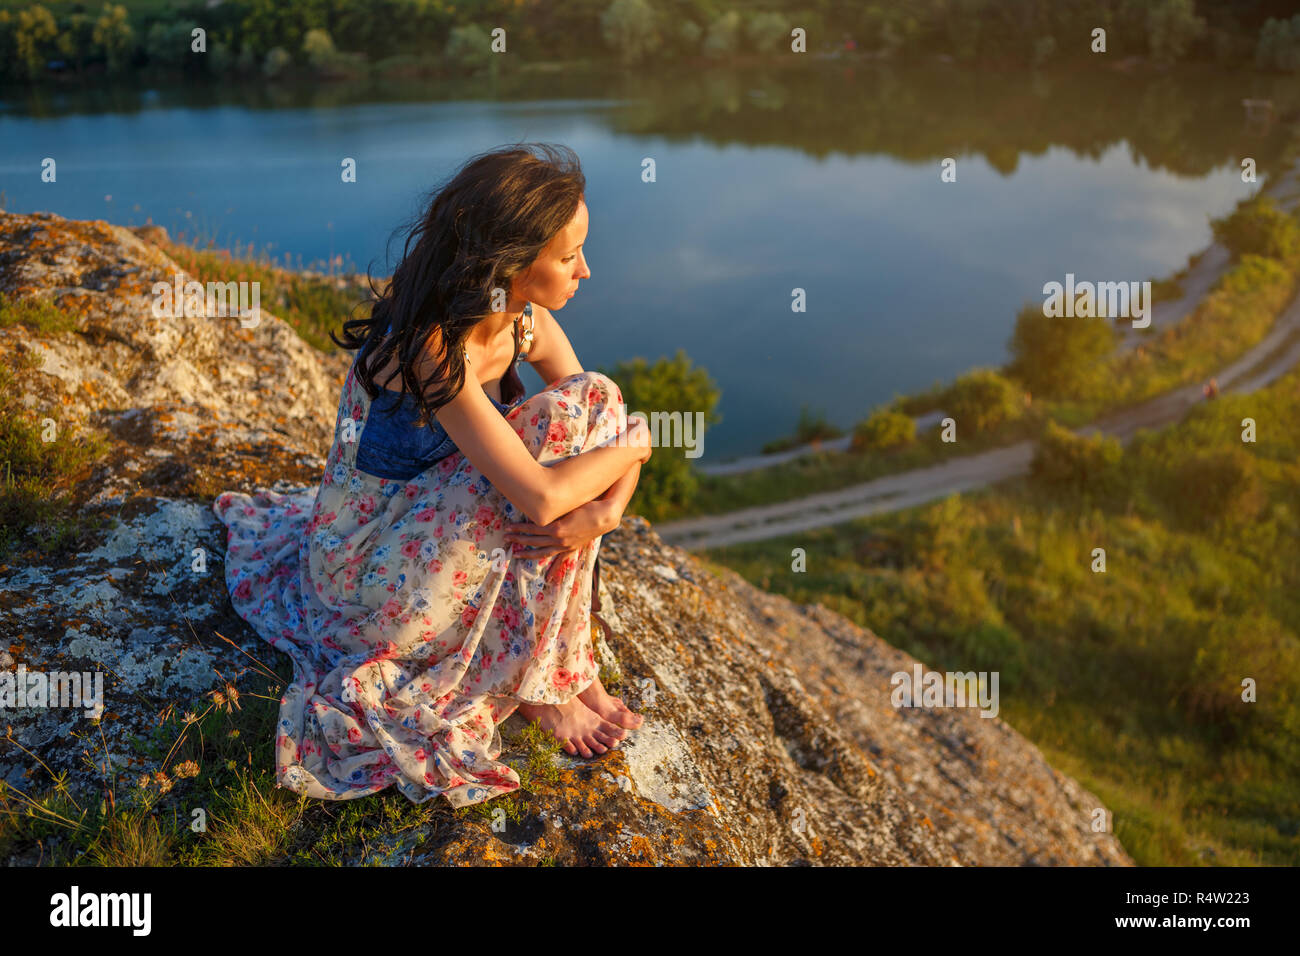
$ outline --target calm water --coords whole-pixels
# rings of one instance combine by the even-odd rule
[[[765,440],[791,432],[803,404],[846,427],[895,394],[916,391],[977,365],[1002,364],[1017,309],[1052,279],[1137,280],[1169,274],[1210,241],[1209,220],[1258,187],[1240,182],[1240,157],[1253,155],[1265,172],[1281,130],[1247,124],[1239,100],[1273,95],[1285,109],[1287,93],[1250,74],[1169,73],[1158,76],[973,74],[942,67],[902,71],[822,66],[782,74],[704,74],[676,82],[569,75],[476,85],[333,86],[299,90],[186,89],[120,90],[9,99],[0,113],[0,182],[10,211],[50,210],[65,216],[139,225],[150,218],[177,234],[248,244],[303,264],[339,257],[386,274],[385,243],[425,194],[473,152],[517,140],[559,141],[576,149],[585,166],[591,222],[585,250],[593,275],[558,316],[586,368],[684,351],[720,385],[722,422],[706,436],[705,461],[756,451]],[[340,182],[341,158],[357,159],[358,182]],[[58,161],[57,183],[40,182],[41,159]],[[957,182],[940,183],[939,163],[957,159]],[[808,312],[791,313],[791,289],[806,289]],[[641,183],[641,160],[655,158],[658,182]]]

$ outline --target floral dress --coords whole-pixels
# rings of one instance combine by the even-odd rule
[[[414,803],[442,795],[455,807],[478,803],[518,788],[518,775],[500,757],[499,726],[522,702],[560,705],[585,689],[597,675],[590,630],[592,573],[600,538],[576,552],[526,560],[512,556],[503,526],[528,520],[457,449],[409,479],[380,477],[357,468],[356,458],[372,402],[355,378],[355,360],[342,389],[333,441],[319,489],[287,494],[225,492],[212,505],[229,530],[225,578],[235,608],[263,639],[291,656],[295,676],[282,697],[275,745],[278,783],[314,798],[346,800],[395,786]],[[537,461],[547,464],[611,442],[626,429],[626,413],[617,384],[601,373],[586,371],[570,375],[530,398],[498,407]]]

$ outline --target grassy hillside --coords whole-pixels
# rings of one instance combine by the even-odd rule
[[[1134,858],[1143,865],[1300,864],[1300,432],[1300,370],[1258,393],[1209,401],[1179,426],[1140,435],[1128,449],[1096,442],[1056,448],[1029,479],[905,512],[766,542],[716,549],[708,557],[735,569],[756,585],[802,602],[822,602],[939,670],[999,670],[1003,718],[1038,745],[1052,765],[1077,778],[1114,810],[1115,831]],[[1250,417],[1259,429],[1257,443],[1242,442],[1242,420]],[[791,572],[791,549],[807,551],[807,572]],[[1258,702],[1243,703],[1241,681],[1257,682]],[[1105,548],[1106,572],[1092,571],[1094,548]]]

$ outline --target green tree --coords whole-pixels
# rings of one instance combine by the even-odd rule
[[[780,13],[771,11],[753,13],[744,22],[744,33],[751,48],[760,53],[769,54],[788,49],[791,25],[788,17]]]
[[[614,0],[600,17],[602,36],[606,44],[618,53],[624,63],[633,64],[643,61],[660,48],[663,40],[656,25],[657,16],[653,7],[645,0]]]
[[[854,430],[851,448],[855,450],[887,450],[914,442],[916,433],[915,421],[912,416],[890,408],[884,407],[876,410],[865,420],[858,423]]]
[[[1020,311],[1009,347],[1012,358],[1007,371],[1036,395],[1061,398],[1085,398],[1091,396],[1099,382],[1099,362],[1114,351],[1116,340],[1114,329],[1106,318],[1058,317],[1045,316],[1042,305],[1030,304]]]
[[[16,26],[15,17],[6,9],[0,9],[0,79],[16,74],[15,68],[17,61],[14,45],[15,38],[14,34]]]
[[[705,426],[718,423],[722,418],[714,412],[721,393],[703,368],[693,368],[684,350],[679,349],[673,359],[660,358],[653,366],[640,356],[629,362],[622,362],[606,373],[619,385],[627,412],[644,414],[653,423],[653,415],[680,413],[683,419],[701,412]],[[689,502],[697,487],[697,477],[684,448],[655,447],[648,463],[642,466],[638,487],[628,510],[654,521],[670,513],[673,508]],[[701,451],[704,447],[704,434],[695,433],[694,437]],[[664,440],[672,437],[662,433],[658,438]]]
[[[1272,69],[1295,72],[1300,70],[1300,13],[1288,20],[1279,18],[1271,18],[1265,22],[1261,28],[1256,48],[1255,57],[1256,66],[1261,69]]]
[[[83,70],[86,60],[93,50],[93,20],[83,12],[78,11],[70,15],[58,37],[57,44],[59,52],[63,58],[73,64],[78,73]]]
[[[43,6],[38,4],[18,12],[16,28],[14,35],[16,58],[28,78],[35,78],[43,71],[50,50],[58,32],[54,16]]]
[[[129,61],[133,51],[133,33],[125,6],[106,4],[94,26],[92,37],[95,44],[104,51],[109,72],[117,72],[123,69]]]
[[[1196,14],[1193,0],[1152,0],[1147,12],[1147,27],[1149,46],[1152,57],[1158,61],[1171,62],[1182,57],[1193,42],[1205,34],[1206,21]]]
[[[945,393],[942,402],[943,409],[957,421],[960,427],[977,433],[991,431],[1008,421],[1013,421],[1023,416],[1025,405],[1024,391],[1018,385],[994,370],[978,368],[961,375]]]
[[[444,50],[445,56],[452,62],[466,69],[476,69],[490,66],[494,55],[491,49],[491,37],[487,30],[476,24],[451,28]]]
[[[308,63],[317,69],[327,68],[337,52],[331,34],[326,30],[317,28],[308,31],[303,40],[302,52]]]
[[[199,27],[197,23],[187,20],[157,21],[152,24],[146,36],[145,51],[150,63],[167,68],[181,68],[194,63],[195,57],[208,55],[192,53],[193,30]]]
[[[1227,247],[1238,258],[1250,254],[1286,260],[1300,252],[1300,225],[1292,215],[1277,208],[1269,197],[1255,197],[1242,203],[1227,217],[1212,221],[1211,226],[1215,239]]]
[[[738,49],[741,20],[739,12],[731,10],[714,19],[708,28],[701,51],[708,56],[723,56],[735,53]]]
[[[256,57],[263,57],[278,46],[286,51],[300,49],[306,32],[315,27],[328,27],[328,17],[324,0],[295,0],[291,4],[280,0],[244,0],[245,14],[239,28],[241,47],[250,48]]]

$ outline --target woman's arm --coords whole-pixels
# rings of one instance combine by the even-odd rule
[[[520,440],[514,428],[488,399],[480,384],[471,374],[458,394],[439,409],[437,419],[464,455],[508,500],[537,524],[547,524],[608,491],[635,463],[648,460],[651,451],[648,427],[641,418],[630,418],[623,442],[615,441],[545,466],[539,462]]]
[[[618,527],[625,510],[633,495],[637,486],[642,463],[638,461],[605,492],[592,503],[604,507],[605,514],[610,531]]]

